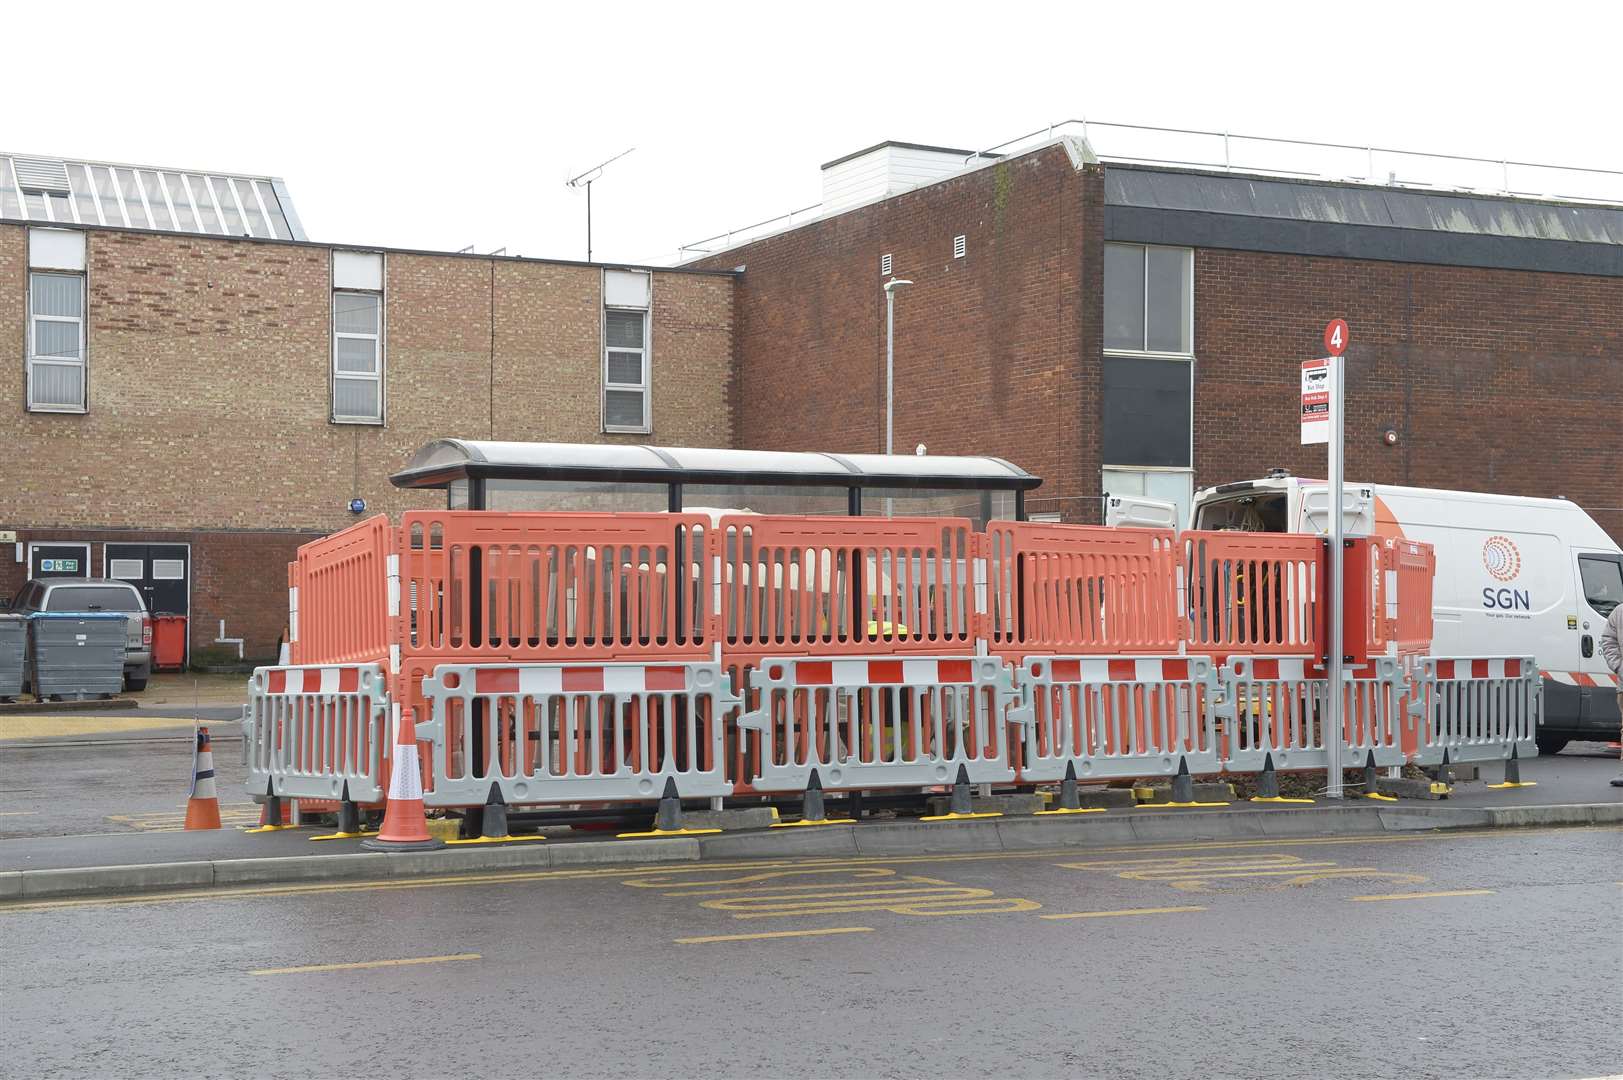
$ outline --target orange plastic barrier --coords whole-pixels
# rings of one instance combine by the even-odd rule
[[[1392,538],[1386,540],[1383,564],[1388,591],[1385,600],[1385,610],[1388,621],[1388,638],[1400,656],[1423,656],[1430,653],[1434,635],[1433,595],[1436,564],[1435,551],[1430,544],[1407,540]]]
[[[724,650],[778,655],[847,654],[887,649],[899,653],[972,654],[976,638],[972,524],[960,518],[832,518],[731,515],[720,518],[717,539],[722,554],[720,632]]]
[[[1017,663],[1027,655],[1054,653],[1089,655],[1177,652],[1182,635],[1179,616],[1176,536],[1173,531],[1000,521],[988,524],[986,536],[990,585],[988,645],[993,652]]]
[[[366,662],[386,659],[392,639],[389,612],[389,557],[394,554],[395,538],[387,517],[380,515],[298,548],[297,562],[289,568],[289,585],[298,588],[297,634],[292,643],[292,662],[331,664]]]
[[[1185,599],[1188,610],[1188,651],[1211,654],[1218,663],[1230,655],[1322,655],[1325,617],[1324,542],[1320,537],[1294,534],[1192,531],[1182,534]]]
[[[488,513],[476,511],[409,512],[403,517],[401,589],[398,635],[404,654],[435,653],[454,663],[478,658],[536,660],[683,658],[709,655],[712,624],[709,522],[703,516],[638,513]]]

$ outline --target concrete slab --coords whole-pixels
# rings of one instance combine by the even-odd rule
[[[1131,822],[1125,818],[1091,814],[1007,819],[996,822],[996,831],[1005,850],[1030,850],[1057,847],[1083,847],[1130,843],[1134,840]]]
[[[388,876],[387,860],[391,857],[381,853],[365,853],[316,856],[276,857],[257,859],[224,859],[214,861],[214,885],[229,885],[286,881],[329,880],[357,878],[384,878]]]
[[[1029,816],[1047,807],[1041,796],[1034,793],[1013,793],[971,798],[972,813],[1000,813],[1006,816]],[[934,796],[925,801],[930,815],[946,814],[950,809],[951,796]]]
[[[1265,837],[1290,838],[1318,835],[1370,835],[1383,831],[1376,804],[1364,804],[1351,804],[1341,807],[1281,807],[1260,812],[1257,820]]]
[[[0,873],[0,900],[7,900],[19,898],[22,893],[22,874],[18,871]]]
[[[1134,838],[1139,841],[1162,842],[1173,840],[1191,840],[1253,838],[1264,835],[1259,820],[1260,812],[1168,808],[1156,810],[1141,809],[1132,812],[1131,822]]]
[[[137,865],[107,866],[23,871],[21,875],[21,896],[26,899],[64,896],[93,892],[132,892],[169,888],[206,887],[213,884],[213,863],[200,861]]]
[[[1003,850],[997,824],[1006,819],[994,818],[945,822],[872,822],[857,826],[855,840],[859,854],[866,855],[885,855],[975,852]]]
[[[1442,805],[1417,805],[1394,807],[1389,805],[1377,811],[1382,827],[1391,832],[1490,827],[1493,823],[1491,817],[1485,809]]]
[[[769,828],[779,818],[773,807],[744,807],[719,810],[686,810],[683,814],[683,823],[686,828],[696,829],[715,828],[725,831],[738,831]]]
[[[672,837],[664,838],[600,841],[560,844],[551,848],[551,866],[633,864],[678,861],[698,861],[702,854],[698,837]]]
[[[862,826],[850,825],[831,825],[827,826],[783,828],[760,832],[699,838],[703,858],[738,858],[800,856],[853,856],[859,853],[854,833]]]

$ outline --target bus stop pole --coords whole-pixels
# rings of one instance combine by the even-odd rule
[[[1330,400],[1329,489],[1328,493],[1330,579],[1327,688],[1327,729],[1324,733],[1327,765],[1326,797],[1330,799],[1344,798],[1342,757],[1344,692],[1343,687],[1343,604],[1344,581],[1343,536],[1344,356],[1334,355],[1329,358],[1331,389]]]

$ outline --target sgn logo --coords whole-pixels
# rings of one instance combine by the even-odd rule
[[[1492,535],[1484,542],[1482,556],[1484,566],[1490,576],[1503,584],[1499,587],[1483,587],[1482,594],[1484,607],[1490,609],[1513,610],[1530,610],[1530,590],[1506,587],[1519,576],[1522,561],[1518,546],[1509,538],[1502,535]]]

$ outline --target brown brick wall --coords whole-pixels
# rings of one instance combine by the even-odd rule
[[[1207,250],[1196,253],[1196,465],[1198,486],[1254,477],[1275,465],[1309,477],[1325,475],[1325,449],[1299,445],[1297,371],[1299,361],[1322,355],[1322,331],[1328,318],[1341,314],[1352,327],[1348,355],[1347,474],[1349,480],[1568,498],[1586,507],[1613,536],[1623,541],[1623,512],[1598,508],[1623,506],[1618,450],[1623,419],[1623,279]],[[1395,447],[1383,443],[1387,429],[1399,434]]]
[[[922,441],[933,454],[990,454],[1004,457],[1046,479],[1039,496],[1074,496],[1098,492],[1098,454],[1092,432],[1099,364],[1100,296],[1086,238],[1098,236],[1103,181],[1095,169],[1079,170],[1062,147],[1053,147],[717,255],[697,265],[720,269],[746,265],[737,289],[739,442],[744,448],[881,452],[884,438],[885,308],[879,259],[890,252],[895,276],[915,282],[897,293],[895,347],[895,448],[905,454]],[[1092,514],[1097,501],[1069,501],[1062,505],[1073,516]],[[953,259],[953,237],[966,236],[966,257]]]
[[[0,379],[0,408],[8,433],[0,475],[0,528],[59,539],[103,539],[103,530],[121,530],[116,539],[207,537],[196,572],[214,574],[213,584],[194,582],[194,598],[214,589],[229,632],[248,621],[252,648],[268,649],[285,618],[285,578],[281,569],[262,575],[261,562],[285,562],[295,534],[316,535],[352,524],[348,501],[361,496],[373,513],[443,505],[444,494],[400,492],[387,481],[422,444],[441,437],[732,445],[732,277],[667,271],[654,273],[652,343],[654,422],[653,435],[606,437],[599,433],[601,272],[599,267],[399,252],[386,253],[386,423],[382,427],[330,423],[330,248],[320,246],[102,229],[87,229],[89,408],[86,415],[32,414],[24,406],[27,229],[0,225],[0,349],[12,357],[11,375]],[[6,553],[0,583],[24,572]],[[242,581],[233,599],[233,567]]]

